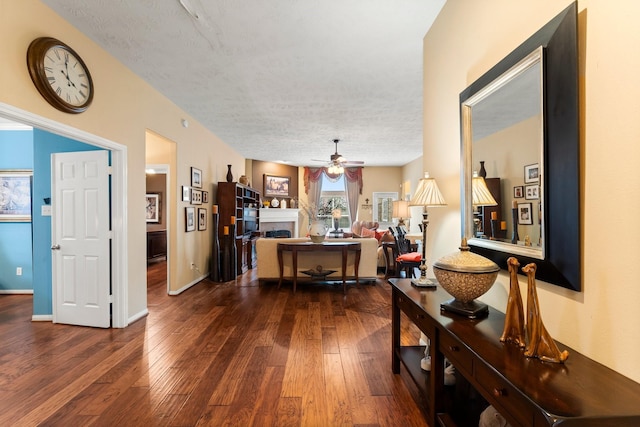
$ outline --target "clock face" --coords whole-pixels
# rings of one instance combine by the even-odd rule
[[[48,49],[44,57],[44,71],[51,88],[60,99],[73,106],[80,107],[86,103],[91,92],[90,84],[87,72],[84,67],[75,56],[66,49],[59,46],[55,46]]]
[[[42,96],[52,105],[59,110],[69,113],[79,113],[85,111],[91,103],[93,96],[93,86],[91,76],[86,65],[75,51],[65,44],[53,38],[47,37],[41,37],[33,41],[30,45],[27,52],[27,64],[32,81]]]

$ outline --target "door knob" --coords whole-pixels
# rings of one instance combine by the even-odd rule
[[[51,250],[60,250],[60,245],[58,244],[54,245],[51,248]]]

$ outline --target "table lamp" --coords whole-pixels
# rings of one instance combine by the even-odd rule
[[[428,213],[427,208],[432,207],[445,206],[446,203],[438,188],[437,184],[434,178],[430,178],[428,172],[426,172],[424,178],[420,179],[418,186],[414,195],[409,202],[409,206],[423,206],[423,218],[421,226],[423,236],[420,269],[420,279],[412,279],[412,284],[417,287],[434,287],[435,283],[426,277],[426,241],[428,221]]]
[[[409,201],[400,200],[398,201],[392,201],[392,218],[399,218],[397,226],[405,226],[405,222],[404,219],[410,217],[409,206]]]
[[[492,195],[486,184],[484,178],[478,175],[477,171],[474,170],[472,180],[472,200],[474,219],[474,232],[473,237],[477,237],[477,233],[480,221],[477,215],[478,215],[477,208],[483,206],[495,206],[498,204]]]

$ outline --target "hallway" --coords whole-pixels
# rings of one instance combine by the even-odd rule
[[[383,282],[350,289],[345,297],[340,287],[314,285],[301,287],[295,295],[287,285],[278,291],[274,283],[259,286],[252,270],[232,282],[218,284],[206,280],[177,296],[168,296],[162,274],[167,274],[162,263],[155,263],[148,269],[148,316],[126,328],[105,330],[30,322],[31,296],[9,295],[0,298],[0,339],[4,344],[0,351],[0,388],[3,398],[0,404],[0,425],[154,425],[182,426],[205,425],[254,426],[283,425],[316,426],[326,425],[425,426],[423,418],[401,378],[391,373],[390,288]],[[403,340],[418,342],[415,329],[404,330]]]

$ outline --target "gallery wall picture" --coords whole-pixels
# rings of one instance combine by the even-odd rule
[[[202,188],[202,172],[199,168],[191,167],[191,186],[197,188]]]
[[[196,207],[185,207],[185,230],[186,232],[195,231],[196,227],[195,208]]]
[[[533,220],[532,203],[518,203],[518,223],[522,225],[533,225]]]
[[[201,205],[202,203],[202,191],[197,189],[191,189],[191,203],[194,205]]]
[[[188,186],[182,186],[182,201],[185,202],[190,202],[191,200],[191,188]]]
[[[531,183],[535,183],[539,182],[539,164],[538,163],[524,166],[524,182],[528,184]]]
[[[207,209],[205,208],[198,208],[198,229],[199,231],[203,231],[207,229]]]
[[[31,186],[32,170],[0,170],[0,222],[31,222]]]

